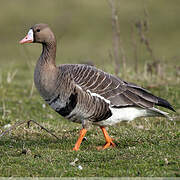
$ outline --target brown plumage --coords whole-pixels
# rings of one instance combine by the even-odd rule
[[[146,90],[134,84],[128,83],[110,74],[104,72],[92,66],[79,64],[67,64],[57,67],[55,63],[56,53],[56,40],[54,35],[47,24],[38,24],[29,29],[28,35],[24,39],[20,41],[21,44],[33,42],[36,43],[41,43],[43,48],[41,55],[37,62],[34,74],[34,82],[40,94],[44,99],[57,113],[74,122],[81,123],[83,128],[80,132],[79,138],[73,150],[78,150],[85,134],[90,123],[100,126],[106,139],[106,145],[102,148],[104,149],[110,146],[110,145],[115,146],[111,139],[107,133],[104,126],[116,124],[121,121],[129,121],[135,119],[136,117],[149,116],[164,116],[168,117],[166,112],[161,111],[155,108],[155,105],[164,107],[174,111],[171,105],[167,101],[152,94]]]

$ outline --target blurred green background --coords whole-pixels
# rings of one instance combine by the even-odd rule
[[[47,23],[52,29],[56,36],[58,44],[57,51],[57,64],[66,63],[81,63],[90,61],[99,68],[114,74],[114,61],[110,55],[113,51],[111,9],[107,0],[0,0],[0,123],[0,134],[5,131],[5,127],[21,121],[33,119],[41,124],[59,137],[57,141],[34,124],[28,129],[25,124],[0,138],[0,176],[26,176],[59,176],[128,176],[149,176],[160,177],[165,176],[172,177],[179,176],[180,162],[179,156],[180,152],[179,144],[180,110],[180,20],[180,0],[117,0],[117,7],[119,18],[120,35],[127,61],[126,71],[120,70],[119,76],[126,80],[137,84],[146,88],[156,95],[166,99],[175,107],[176,113],[168,111],[176,122],[170,122],[163,118],[146,118],[138,119],[127,124],[119,124],[114,127],[109,127],[108,131],[117,144],[117,148],[97,152],[96,146],[103,145],[104,140],[98,127],[93,127],[87,134],[87,141],[83,142],[79,152],[71,152],[72,148],[77,139],[81,125],[67,121],[45,104],[33,84],[33,73],[35,64],[41,53],[41,44],[28,44],[20,45],[19,42],[33,25],[37,23]],[[145,34],[156,60],[160,60],[160,65],[162,72],[158,75],[147,70],[148,63],[152,64],[153,58],[147,50],[146,46],[141,41],[134,23],[146,19],[148,23],[148,30]],[[136,43],[139,72],[135,74],[135,57],[132,34],[132,25],[134,29],[134,39]],[[77,166],[69,165],[78,157]],[[78,165],[82,165],[83,170],[77,169]],[[148,16],[145,16],[144,10],[148,11]]]
[[[107,0],[103,0],[99,1],[95,0],[55,0],[51,1],[47,0],[30,1],[26,0],[1,0],[0,11],[0,58],[1,68],[5,66],[23,65],[25,66],[30,59],[34,64],[41,53],[41,45],[28,45],[22,46],[18,44],[18,41],[24,37],[30,27],[35,24],[41,22],[49,24],[56,36],[58,42],[57,59],[57,63],[77,63],[91,60],[98,66],[102,68],[107,64],[111,63],[108,52],[112,50],[112,37],[111,14],[111,9]],[[148,11],[149,27],[149,40],[155,55],[164,60],[175,64],[179,63],[180,53],[179,49],[180,45],[180,21],[179,17],[180,13],[179,9],[180,5],[180,1],[178,0],[169,1],[169,0],[148,1],[140,0],[133,1],[131,0],[118,0],[117,6],[118,10],[121,37],[127,58],[128,64],[132,66],[133,58],[133,52],[131,36],[131,29],[132,23],[144,17],[144,8]],[[151,60],[148,54],[143,45],[138,45],[138,57],[140,62]]]

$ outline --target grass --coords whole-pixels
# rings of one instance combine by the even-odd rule
[[[81,176],[159,176],[173,177],[180,176],[179,172],[180,164],[180,149],[179,116],[176,123],[167,120],[163,118],[146,118],[138,119],[128,124],[122,123],[114,127],[109,127],[108,132],[115,140],[117,147],[101,151],[97,151],[96,147],[104,144],[104,139],[99,127],[92,127],[88,132],[86,136],[87,140],[82,143],[80,151],[76,152],[72,152],[72,148],[76,141],[81,125],[72,123],[62,118],[48,107],[43,105],[44,103],[35,89],[32,90],[32,77],[25,78],[23,82],[24,77],[22,76],[26,70],[21,67],[10,84],[7,81],[7,74],[2,72],[2,80],[0,88],[0,93],[2,94],[1,105],[1,118],[0,122],[1,130],[5,130],[3,127],[7,124],[13,124],[19,121],[33,119],[40,123],[58,136],[59,140],[41,130],[38,126],[31,124],[30,128],[25,124],[17,128],[13,131],[0,139],[0,172],[1,176]],[[180,97],[179,85],[174,85],[166,87],[158,85],[151,89],[152,92],[169,100],[177,110],[176,114],[170,113],[177,117],[180,111],[180,105],[178,100]],[[78,157],[78,160],[74,166],[70,164]],[[78,168],[79,164],[83,169],[81,170]],[[30,76],[32,74],[26,73]]]
[[[124,47],[128,59],[126,73],[119,75],[129,82],[133,82],[146,88],[156,95],[167,99],[173,106],[176,110],[176,113],[168,111],[175,120],[174,122],[168,120],[164,118],[141,118],[129,123],[122,123],[108,129],[109,134],[113,137],[117,147],[108,149],[103,151],[98,151],[96,147],[104,144],[104,139],[101,130],[97,127],[93,127],[88,131],[86,136],[87,140],[82,143],[80,151],[74,153],[72,149],[77,139],[81,125],[70,122],[62,118],[47,106],[46,106],[33,85],[33,71],[36,60],[40,54],[41,48],[39,45],[19,46],[18,42],[25,34],[31,25],[38,22],[45,22],[51,25],[58,39],[57,64],[64,63],[77,63],[88,60],[93,61],[98,67],[107,71],[107,72],[114,73],[113,63],[109,57],[109,51],[112,47],[112,36],[110,16],[111,16],[111,11],[106,1],[100,2],[95,0],[89,1],[80,0],[68,2],[56,0],[52,3],[41,1],[36,2],[20,0],[18,3],[17,1],[2,3],[0,8],[1,16],[0,15],[1,25],[0,33],[2,37],[0,44],[1,53],[0,58],[1,65],[0,70],[0,133],[4,131],[7,124],[13,125],[16,122],[33,119],[48,129],[59,137],[59,141],[39,128],[37,125],[33,124],[28,128],[26,124],[19,127],[10,133],[0,138],[0,176],[8,177],[13,176],[49,177],[96,176],[119,176],[180,177],[180,165],[180,90],[179,85],[180,83],[179,72],[175,67],[179,67],[179,46],[180,38],[178,28],[180,25],[178,15],[179,11],[178,6],[179,1],[172,3],[162,0],[145,4],[140,0],[135,2],[129,1],[121,1],[119,6],[120,28]],[[139,74],[134,73],[133,53],[130,36],[131,21],[143,16],[143,8],[144,4],[148,9],[151,22],[150,27],[149,39],[155,55],[160,58],[164,67],[163,77],[159,77],[155,74],[150,75],[144,69],[145,63],[153,61],[142,44],[137,43],[139,64]],[[42,2],[44,3],[43,9],[39,8]],[[168,8],[170,11],[163,11]],[[101,8],[101,12],[97,9]],[[62,45],[59,42],[61,39]]]
[[[31,127],[30,129],[24,128],[19,128],[12,135],[1,140],[1,163],[0,167],[1,175],[6,176],[165,176],[169,177],[179,176],[179,137],[178,128],[172,124],[168,124],[161,120],[153,122],[153,120],[148,123],[149,125],[147,129],[138,129],[136,126],[128,125],[122,127],[110,128],[109,131],[114,138],[117,144],[117,148],[105,150],[106,151],[97,151],[95,147],[103,144],[103,138],[99,134],[99,130],[98,132],[90,130],[87,136],[87,142],[83,143],[79,152],[75,152],[71,151],[72,145],[76,140],[76,136],[78,132],[77,128],[68,128],[66,123],[58,124],[61,130],[67,129],[62,132],[56,128],[56,133],[61,139],[57,141],[45,134],[35,127]],[[75,166],[70,165],[77,157],[78,159]],[[79,170],[77,165],[81,165],[83,169]],[[148,129],[151,124],[155,128]],[[55,129],[53,125],[49,127]],[[47,126],[48,122],[43,124]],[[24,152],[25,149],[26,155]]]

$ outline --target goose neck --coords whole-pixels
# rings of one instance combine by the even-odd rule
[[[44,65],[44,63],[53,64],[55,65],[56,51],[56,42],[54,41],[50,42],[46,43],[48,42],[44,43],[42,43],[42,48],[43,46],[42,52],[40,58],[40,59],[43,63]]]

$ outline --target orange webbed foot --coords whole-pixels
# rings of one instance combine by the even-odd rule
[[[71,150],[76,151],[80,150],[78,149],[80,148],[75,147]]]
[[[105,128],[104,127],[100,127],[104,135],[106,142],[106,144],[102,147],[97,147],[98,150],[102,150],[106,149],[110,147],[115,147],[116,145],[117,144],[113,143],[113,139],[109,136]]]
[[[110,142],[105,142],[107,143],[103,146],[99,146],[98,145],[97,150],[103,150],[109,148],[116,147],[116,145],[117,144],[113,143],[112,139]]]
[[[111,147],[116,147],[116,144],[111,141],[112,142],[108,142],[103,146],[102,150],[103,148],[103,150],[108,148]]]

